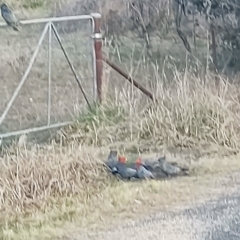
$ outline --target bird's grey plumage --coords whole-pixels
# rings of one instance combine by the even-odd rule
[[[138,166],[137,171],[137,175],[139,179],[154,179],[154,175],[148,170],[143,166]]]
[[[127,167],[124,163],[118,162],[116,166],[116,167],[118,171],[118,172],[123,179],[126,179],[137,178],[137,170],[132,168]]]
[[[142,166],[144,166],[147,170],[152,171],[154,170],[152,166],[148,165],[146,165],[143,161]],[[130,168],[135,168],[136,166],[136,164],[134,163],[127,163],[126,166]]]
[[[107,159],[106,165],[111,169],[109,170],[116,171],[116,165],[118,162],[118,152],[114,150],[111,150]]]
[[[179,175],[182,173],[184,173],[188,170],[187,169],[181,168],[175,165],[175,166],[170,164],[170,163],[166,161],[165,156],[164,158],[160,158],[158,159],[159,165],[162,171],[168,175],[168,176]]]
[[[157,157],[156,159],[145,158],[147,159],[142,159],[142,162],[145,167],[146,168],[150,171],[154,170],[159,164]]]
[[[8,7],[4,2],[1,6],[1,14],[6,23],[10,26],[14,28],[13,29],[16,31],[20,31],[18,29],[18,21],[15,15],[14,14]]]
[[[162,179],[167,178],[167,174],[163,172],[161,168],[160,169],[160,165],[158,159],[159,158],[150,159],[146,158],[148,159],[142,159],[142,166],[146,168],[146,169],[152,173],[153,173],[155,179]]]
[[[168,177],[168,175],[162,171],[163,170],[159,167],[161,166],[156,166],[155,168],[151,170],[152,169],[147,169],[153,173],[155,178],[158,179],[164,179]]]

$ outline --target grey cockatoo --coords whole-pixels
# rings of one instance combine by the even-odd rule
[[[118,162],[118,152],[114,150],[111,150],[107,159],[106,165],[108,166],[111,171],[116,171],[116,165]]]
[[[157,158],[156,160],[154,159],[144,158],[146,159],[141,158],[142,164],[147,170],[152,171],[157,167],[158,163]]]
[[[8,25],[12,27],[15,31],[19,31],[18,28],[18,21],[15,15],[14,14],[4,2],[1,6],[1,14],[3,18],[7,24]]]
[[[126,166],[126,157],[120,156],[118,159],[118,161],[115,167],[117,171],[117,173],[122,177],[120,178],[126,179],[137,178],[137,170]]]
[[[183,175],[187,175],[187,173],[188,169],[186,168],[182,168],[178,166],[170,164],[170,163],[166,161],[165,157],[158,159],[159,165],[162,171],[169,176]]]
[[[138,158],[136,161],[136,163],[137,175],[139,179],[153,179],[155,178],[152,172],[147,169],[144,165],[141,158]]]
[[[152,173],[156,180],[157,179],[162,179],[167,178],[167,176],[161,169],[159,165],[160,165],[158,161],[158,158],[154,159],[153,157],[153,159],[145,158],[146,159],[141,158],[142,166]],[[136,167],[136,162],[135,165]]]

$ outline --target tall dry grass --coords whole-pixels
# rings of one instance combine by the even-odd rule
[[[106,189],[114,189],[118,185],[105,171],[101,162],[106,158],[109,148],[116,148],[122,144],[126,144],[126,153],[133,142],[136,147],[136,151],[156,151],[160,146],[189,147],[196,147],[211,151],[217,146],[217,154],[227,154],[239,152],[239,109],[237,85],[231,84],[222,80],[218,91],[209,79],[209,84],[203,85],[200,80],[187,75],[179,78],[171,85],[167,86],[157,83],[155,91],[157,102],[151,102],[143,97],[142,93],[135,89],[131,91],[127,88],[115,92],[103,106],[95,106],[91,112],[87,112],[73,125],[61,130],[52,145],[44,146],[35,145],[30,147],[17,148],[5,150],[1,159],[0,176],[0,204],[1,214],[0,223],[4,231],[0,233],[7,239],[14,239],[9,232],[9,228],[18,233],[19,229],[33,228],[34,222],[30,223],[36,214],[40,212],[47,214],[58,207],[57,215],[51,217],[52,221],[56,218],[62,222],[76,218],[73,212],[81,210],[81,214],[88,216],[94,209],[98,208],[97,199],[102,199],[103,193],[106,198]],[[129,190],[129,195],[120,197],[112,202],[106,202],[105,211],[111,210],[113,206],[121,206],[122,201],[132,197]],[[35,227],[38,228],[45,220],[36,220]],[[111,190],[109,194],[109,199],[112,199],[116,192]],[[69,206],[77,207],[77,210],[69,210]],[[104,156],[100,150],[104,148]]]
[[[1,197],[2,209],[6,209],[11,206],[16,206],[17,211],[23,211],[36,200],[36,204],[41,204],[42,200],[57,196],[66,196],[77,194],[98,177],[100,173],[104,175],[101,168],[97,163],[99,159],[98,152],[89,154],[82,152],[81,147],[76,148],[76,142],[79,146],[108,147],[117,142],[135,142],[141,145],[151,148],[164,145],[169,146],[181,147],[208,146],[210,151],[212,146],[216,145],[228,152],[238,152],[239,147],[239,116],[240,106],[239,102],[238,86],[221,80],[219,91],[212,82],[204,85],[197,79],[190,76],[180,78],[166,87],[157,82],[155,93],[157,101],[152,102],[146,98],[136,89],[130,93],[131,86],[115,92],[103,106],[95,106],[89,111],[79,117],[75,124],[61,130],[55,141],[58,142],[51,146],[41,147],[37,145],[27,149],[5,150],[1,163],[1,178],[2,192]]]
[[[73,197],[77,195],[85,196],[93,192],[97,193],[104,185],[107,175],[102,165],[96,155],[86,153],[81,147],[74,145],[63,148],[52,145],[53,146],[43,147],[34,146],[30,149],[24,148],[13,148],[14,155],[5,153],[1,161],[0,187],[1,191],[0,203],[1,215],[1,221],[5,221],[7,216],[11,217],[17,214],[28,214],[35,210],[42,210],[55,199],[56,200],[62,197]]]
[[[159,78],[153,90],[156,97],[156,102],[152,102],[136,89],[132,90],[131,86],[125,85],[121,88],[115,89],[114,98],[110,98],[105,105],[97,109],[93,116],[90,112],[74,125],[63,131],[67,141],[73,140],[85,144],[97,146],[106,146],[115,142],[121,142],[135,141],[145,146],[154,147],[163,145],[185,147],[193,147],[195,146],[209,148],[214,145],[231,152],[238,152],[239,146],[239,113],[240,109],[238,88],[238,84],[233,84],[220,78],[219,89],[216,88],[214,80],[209,77],[206,84],[190,74],[184,75],[177,73],[178,77],[170,84],[164,86]]]

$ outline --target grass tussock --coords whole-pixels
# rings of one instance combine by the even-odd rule
[[[203,165],[208,166],[194,176],[167,181],[123,182],[118,182],[108,176],[94,156],[95,152],[91,151],[91,155],[85,154],[91,150],[86,148],[80,149],[76,146],[50,149],[38,150],[28,153],[23,149],[18,151],[18,160],[8,164],[1,171],[1,214],[1,222],[0,239],[47,239],[64,235],[71,236],[71,231],[78,229],[95,228],[103,228],[112,223],[117,223],[125,219],[136,217],[144,213],[153,212],[160,209],[164,210],[181,203],[200,200],[199,196],[204,197],[210,197],[221,192],[217,187],[219,182],[209,180],[222,174],[228,175],[234,169],[239,168],[239,157],[231,159],[232,165],[228,165],[226,160],[203,159],[200,163],[196,163],[199,167]],[[231,190],[230,185],[225,183],[227,190]]]
[[[30,214],[37,209],[42,210],[52,202],[63,197],[69,198],[78,195],[83,196],[82,201],[84,201],[85,197],[94,193],[95,194],[103,187],[107,175],[102,166],[97,159],[81,150],[81,148],[70,146],[66,148],[60,148],[54,147],[50,150],[46,148],[32,148],[30,151],[26,149],[24,150],[18,149],[15,155],[6,155],[1,161],[0,186],[1,192],[0,197],[1,221],[5,221],[5,216],[14,216],[20,214]]]
[[[106,146],[115,142],[124,142],[135,141],[146,146],[153,147],[165,145],[178,147],[213,146],[218,146],[232,153],[238,151],[239,147],[239,118],[240,106],[238,98],[237,86],[222,79],[218,90],[212,80],[208,78],[208,83],[203,85],[201,81],[191,76],[186,77],[180,77],[171,84],[164,86],[160,81],[156,84],[155,89],[156,102],[152,103],[146,100],[142,94],[136,89],[131,92],[131,87],[124,86],[120,91],[116,91],[114,100],[109,100],[104,106],[94,109],[94,114],[88,112],[82,117],[72,126],[62,131],[63,140],[68,142],[77,141],[82,144],[98,146]]]

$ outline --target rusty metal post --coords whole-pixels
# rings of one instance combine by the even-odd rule
[[[96,63],[96,77],[97,93],[97,97],[100,104],[102,101],[102,77],[103,71],[102,52],[102,36],[100,30],[101,19],[101,15],[98,13],[92,13],[91,16],[93,17],[95,26],[93,38],[94,40],[95,57]]]

